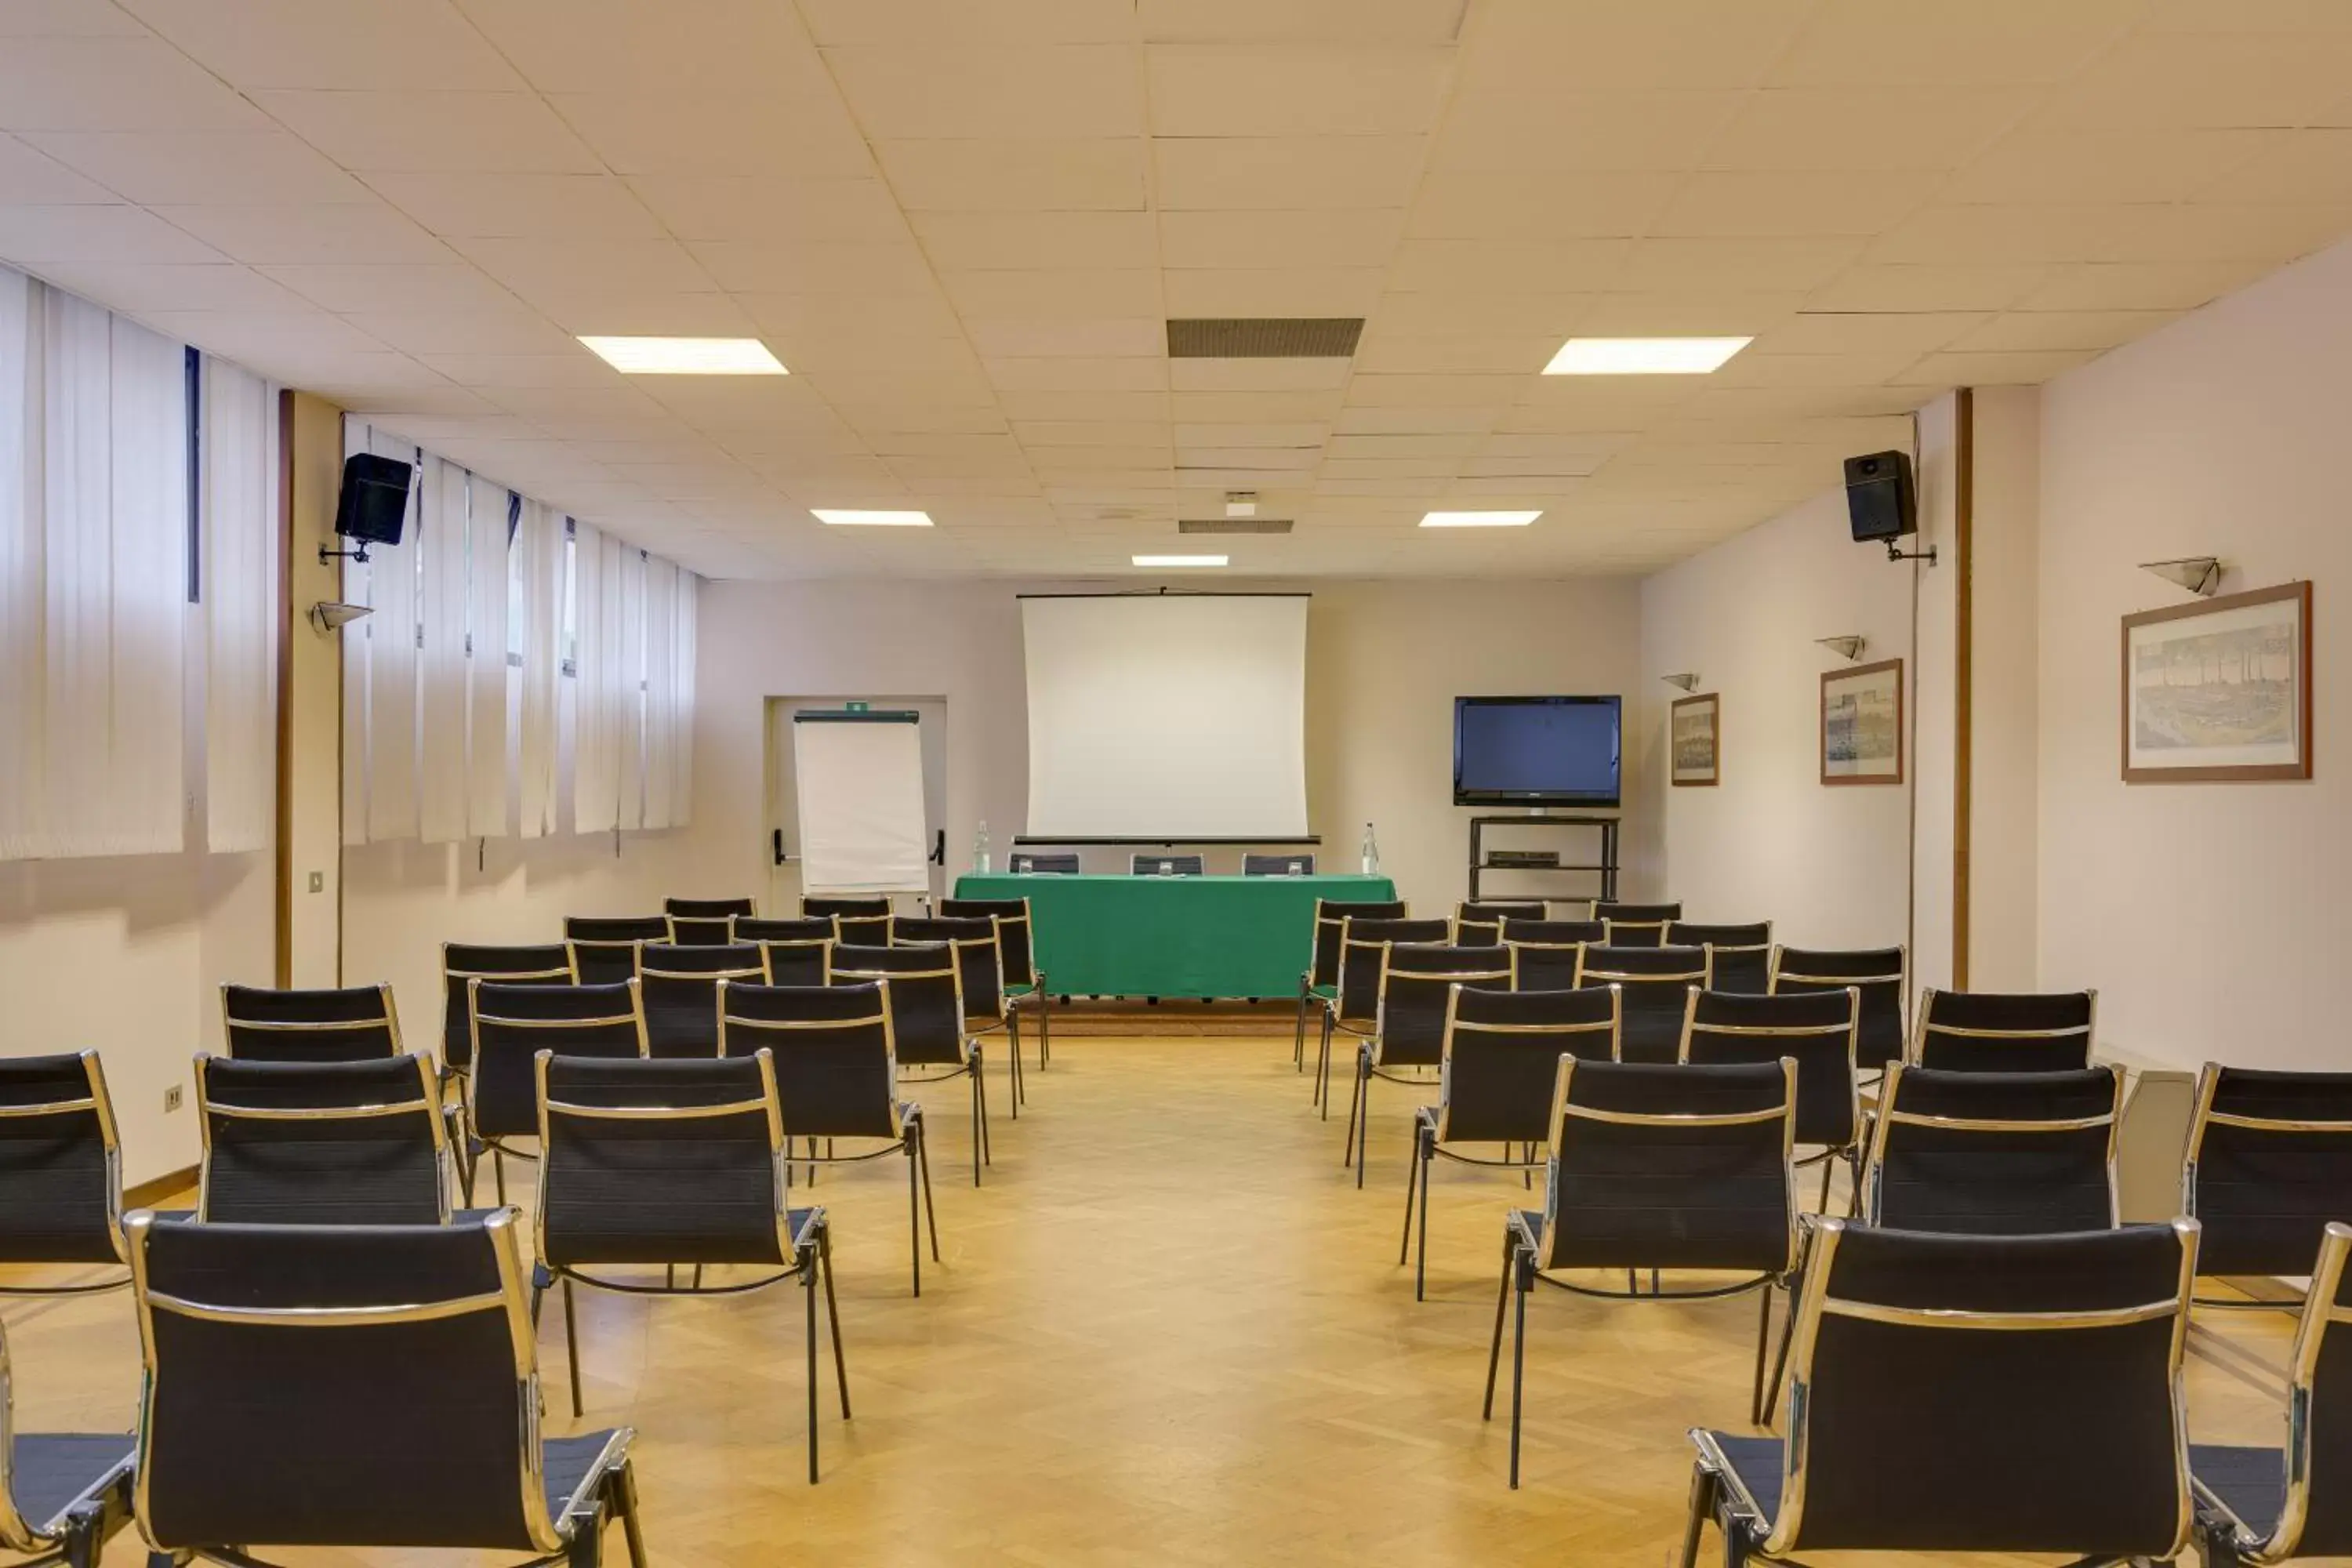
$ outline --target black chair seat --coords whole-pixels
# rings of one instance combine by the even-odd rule
[[[603,1459],[619,1434],[614,1428],[568,1437],[547,1437],[542,1440],[543,1481],[550,1518],[560,1522],[571,1510],[584,1510],[600,1478]]]
[[[130,1434],[25,1434],[15,1436],[11,1448],[11,1486],[19,1513],[37,1532],[53,1535],[62,1524],[62,1516],[77,1503],[95,1494],[133,1464],[137,1439]]]
[[[1708,1443],[1720,1452],[1727,1469],[1725,1478],[1746,1500],[1753,1504],[1759,1519],[1768,1523],[1778,1517],[1784,1470],[1784,1439],[1771,1436],[1745,1436],[1710,1430],[1705,1434]]]
[[[2190,1445],[2190,1473],[2200,1486],[2213,1494],[2256,1537],[2269,1537],[2275,1528],[2286,1491],[2283,1451],[2267,1447]]]

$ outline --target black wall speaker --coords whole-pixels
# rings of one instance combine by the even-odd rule
[[[337,534],[368,544],[398,545],[403,536],[413,465],[372,454],[361,453],[347,458],[342,475],[335,527]]]
[[[1889,542],[1916,531],[1916,503],[1912,465],[1906,452],[1890,450],[1844,459],[1843,469],[1852,536],[1856,542]]]

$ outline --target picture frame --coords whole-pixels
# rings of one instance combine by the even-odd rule
[[[1720,784],[1720,695],[1713,692],[1692,695],[1674,701],[1670,708],[1668,740],[1670,784],[1676,787],[1714,786]]]
[[[2309,780],[2313,775],[2312,584],[2303,581],[2124,616],[2122,622],[2120,717],[2121,777],[2126,784]]]
[[[1823,785],[1900,785],[1905,782],[1904,662],[1900,658],[1824,671],[1820,679],[1820,740],[1821,782]]]

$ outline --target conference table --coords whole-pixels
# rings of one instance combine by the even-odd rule
[[[1394,900],[1393,883],[1387,876],[1163,876],[965,873],[956,879],[956,899],[1029,899],[1034,951],[1050,989],[1057,994],[1202,998],[1293,997],[1312,954],[1314,913],[1318,900],[1381,901]]]

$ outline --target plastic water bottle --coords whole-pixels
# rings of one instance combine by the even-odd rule
[[[991,850],[987,824],[983,820],[979,823],[972,852],[971,868],[975,874],[985,875],[991,871]]]
[[[1372,822],[1367,822],[1361,843],[1360,858],[1362,874],[1369,876],[1378,875],[1380,870],[1379,853]]]

